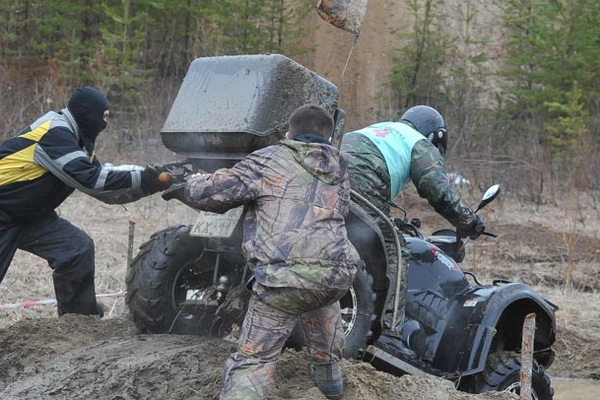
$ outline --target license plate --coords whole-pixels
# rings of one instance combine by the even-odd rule
[[[230,210],[223,214],[212,213],[205,211],[201,211],[196,222],[190,232],[190,236],[194,236],[216,238],[227,238],[231,236],[243,212],[243,207],[239,207]]]

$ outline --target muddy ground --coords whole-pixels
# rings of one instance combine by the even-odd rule
[[[223,364],[227,355],[234,350],[235,344],[228,341],[176,335],[137,335],[131,324],[124,318],[103,320],[93,317],[67,316],[59,319],[39,319],[22,321],[1,332],[2,352],[0,371],[2,389],[0,394],[3,399],[177,399],[217,399]],[[375,370],[365,363],[352,364],[345,362],[344,367],[346,382],[346,400],[403,399],[423,400],[510,399],[511,395],[499,393],[477,396],[457,392],[447,381],[410,377],[398,378]],[[325,399],[307,377],[307,362],[305,354],[291,351],[285,353],[278,367],[270,399]]]
[[[224,360],[234,350],[235,342],[190,336],[138,334],[128,318],[122,294],[126,267],[129,221],[135,222],[134,243],[136,248],[155,231],[170,225],[193,222],[196,215],[194,211],[155,196],[127,206],[107,206],[83,195],[75,194],[60,209],[61,214],[88,232],[95,239],[97,250],[97,288],[107,309],[106,318],[68,316],[56,318],[54,304],[0,310],[0,399],[217,399]],[[476,272],[485,283],[492,277],[519,280],[527,283],[561,307],[558,312],[557,359],[548,372],[551,377],[600,378],[600,316],[598,233],[598,217],[589,212],[582,217],[567,204],[526,205],[506,199],[497,200],[484,214],[488,229],[499,234],[498,239],[484,238],[469,246],[463,268]],[[346,399],[510,399],[509,394],[470,395],[455,391],[446,381],[413,377],[396,377],[375,370],[367,364],[345,362]],[[53,298],[50,271],[43,260],[19,251],[0,289],[0,305]],[[285,352],[279,365],[271,399],[323,399],[307,377],[307,360],[304,353]],[[426,233],[448,225],[429,211],[427,204],[407,196],[403,201],[412,216],[423,218]],[[557,400],[576,400],[556,394]]]

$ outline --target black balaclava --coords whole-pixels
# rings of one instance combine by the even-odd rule
[[[98,90],[92,87],[87,86],[78,89],[71,95],[67,107],[72,114],[79,128],[82,141],[88,151],[93,151],[95,141],[98,135],[107,125],[103,118],[104,112],[109,108],[108,103],[104,94]]]

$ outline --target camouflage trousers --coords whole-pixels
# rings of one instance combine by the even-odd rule
[[[347,292],[341,290],[319,291],[290,288],[271,288],[255,283],[247,312],[242,327],[237,351],[226,360],[220,400],[243,400],[266,399],[270,382],[274,375],[276,364],[284,345],[297,323],[304,332],[311,361],[315,365],[324,365],[337,363],[341,359],[344,345],[344,334],[341,323],[341,312],[338,300]]]
[[[344,136],[341,151],[348,162],[348,168],[350,175],[351,188],[360,194],[386,215],[390,217],[390,177],[384,157],[376,146],[362,134],[349,134]],[[388,265],[386,273],[389,283],[384,315],[382,319],[384,333],[392,334],[398,337],[402,329],[405,312],[406,296],[408,285],[408,246],[403,236],[399,235],[400,244],[402,249],[400,264],[400,286],[398,308],[398,320],[395,326],[391,326],[392,316],[394,309],[394,294],[398,272],[398,253],[393,234],[388,224],[383,221],[379,215],[368,207],[364,207],[371,217],[377,222],[385,241]]]

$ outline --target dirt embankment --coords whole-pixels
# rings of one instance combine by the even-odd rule
[[[96,317],[68,315],[59,319],[49,318],[22,321],[7,329],[0,330],[0,388],[0,397],[7,400],[28,399],[125,399],[218,399],[221,375],[225,359],[235,349],[235,344],[224,340],[210,339],[193,336],[165,335],[137,335],[132,324],[123,318],[101,320]],[[367,364],[344,362],[347,400],[409,399],[424,400],[512,399],[517,397],[504,393],[493,393],[482,395],[473,395],[457,392],[449,382],[432,378],[403,377],[399,378],[375,370]],[[307,376],[307,359],[305,354],[291,351],[284,354],[278,366],[271,399],[301,399],[310,400],[325,399]]]
[[[400,34],[409,32],[415,23],[412,10],[407,1],[389,0],[370,1],[359,38],[355,41],[354,35],[343,31],[323,22],[316,14],[309,15],[308,22],[307,44],[315,50],[297,57],[298,61],[337,85],[340,91],[340,107],[347,112],[347,130],[354,130],[388,118],[397,110],[390,108],[386,86],[392,64],[392,58],[398,55],[398,48],[402,46],[406,39],[401,39]],[[483,72],[490,72],[496,69],[505,49],[502,43],[503,38],[500,7],[493,0],[477,0],[466,2],[459,0],[448,0],[443,2],[435,2],[434,9],[448,36],[453,38],[453,43],[466,55],[473,56],[483,53],[487,55],[488,60],[477,65]],[[491,72],[485,82],[488,94],[482,93],[482,100],[488,98],[494,102],[494,88],[500,84]],[[452,69],[452,62],[449,58],[445,66]]]

